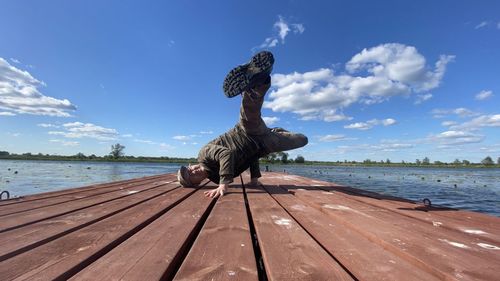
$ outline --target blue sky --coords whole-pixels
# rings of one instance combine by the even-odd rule
[[[114,142],[124,144],[126,155],[195,157],[204,144],[234,126],[238,119],[240,96],[228,100],[221,90],[225,74],[235,65],[244,63],[259,50],[272,50],[276,60],[272,77],[273,85],[266,98],[263,115],[269,126],[277,126],[303,133],[310,138],[306,147],[289,152],[292,157],[301,154],[308,160],[370,160],[414,161],[428,156],[431,160],[452,161],[457,158],[477,162],[489,155],[495,159],[500,156],[500,27],[500,5],[497,1],[73,1],[1,1],[0,18],[0,149],[16,153],[42,153],[72,155],[77,153],[106,155]]]

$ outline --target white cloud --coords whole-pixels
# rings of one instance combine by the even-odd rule
[[[7,132],[7,136],[8,135],[12,137],[18,137],[22,135],[19,133],[15,133]]]
[[[325,68],[303,73],[273,74],[273,88],[269,95],[269,100],[263,106],[277,112],[291,112],[301,115],[303,120],[313,120],[320,119],[326,121],[336,121],[353,119],[343,115],[342,110],[356,103],[370,104],[383,102],[394,96],[407,96],[413,93],[425,92],[439,86],[446,69],[446,65],[453,60],[454,56],[441,56],[432,71],[426,64],[426,59],[413,47],[395,43],[380,45],[374,48],[366,49],[356,55],[345,65],[349,73],[339,75],[335,74],[333,69]]]
[[[302,34],[305,30],[304,25],[299,23],[293,23],[289,24],[282,16],[278,16],[278,21],[274,23],[273,28],[275,32],[272,36],[265,39],[263,43],[258,48],[270,48],[274,47],[278,45],[280,40],[282,44],[285,44],[285,39],[290,32],[291,31],[296,34]]]
[[[155,144],[153,141],[149,140],[137,139],[132,140],[135,142],[147,144],[151,144],[151,145]]]
[[[324,142],[344,141],[347,140],[356,140],[356,138],[347,138],[345,135],[339,134],[335,135],[329,135],[321,136],[319,139],[319,141]]]
[[[44,123],[41,123],[39,124],[36,125],[43,128],[59,128],[60,126],[52,124]]]
[[[447,127],[457,125],[457,122],[453,121],[444,121],[440,124],[443,126]]]
[[[474,27],[476,28],[474,29],[479,29],[484,27],[488,25],[488,22],[487,21],[483,21]]]
[[[417,95],[416,97],[415,104],[420,104],[432,98],[433,96],[432,94],[428,93],[427,94]]]
[[[63,136],[67,138],[91,138],[104,141],[116,140],[119,135],[117,131],[113,129],[106,128],[89,123],[74,122],[72,123],[68,123],[62,124],[66,131],[49,131],[48,133],[51,135],[59,135]]]
[[[446,146],[453,145],[460,145],[474,143],[478,143],[484,140],[484,136],[471,133],[467,131],[449,130],[451,131],[446,131],[439,134],[435,136],[431,136],[430,139],[432,141],[437,141]]]
[[[210,130],[211,131],[200,131],[199,133],[203,135],[210,135],[214,133],[214,132]]]
[[[349,129],[367,130],[372,128],[377,125],[389,126],[397,123],[395,119],[389,118],[381,120],[375,119],[370,120],[366,122],[360,122],[354,123],[344,126],[344,128]]]
[[[462,108],[448,109],[435,109],[431,111],[431,112],[435,118],[441,118],[448,115],[457,115],[464,118],[467,117],[477,116],[478,114],[466,108],[460,107]]]
[[[500,114],[496,114],[494,115],[484,115],[476,117],[471,120],[458,125],[455,125],[450,128],[454,129],[473,130],[476,130],[482,127],[500,127]]]
[[[16,116],[16,114],[11,112],[0,112],[0,116]]]
[[[10,58],[10,61],[14,63],[19,64],[21,63],[18,59],[12,58]]]
[[[280,120],[280,118],[276,117],[262,117],[263,121],[265,122],[267,126],[270,126],[274,124]]]
[[[484,90],[475,95],[475,99],[478,100],[485,100],[492,97],[493,96],[493,92],[490,90]]]
[[[121,137],[126,138],[130,138],[134,136],[131,134],[122,134]]]
[[[188,136],[179,135],[177,136],[172,137],[173,139],[181,141],[187,141],[191,139],[191,138],[192,137]]]
[[[62,100],[46,96],[41,93],[38,88],[46,85],[32,76],[29,72],[21,70],[11,65],[4,59],[0,57],[0,109],[6,110],[10,112],[21,114],[42,115],[64,117],[70,117],[69,112],[77,109],[67,98]]]
[[[75,141],[68,141],[56,139],[51,139],[50,142],[57,143],[59,143],[63,145],[64,146],[69,146],[73,147],[75,146],[79,146],[79,142]]]

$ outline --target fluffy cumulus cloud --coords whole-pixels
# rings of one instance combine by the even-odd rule
[[[436,141],[445,146],[450,145],[461,145],[465,144],[478,143],[484,140],[484,136],[476,134],[466,131],[453,130],[449,130],[436,135],[431,136],[430,139],[432,142]]]
[[[490,90],[483,90],[475,95],[475,99],[480,101],[488,99],[492,97],[493,96],[493,92]]]
[[[451,126],[450,128],[453,129],[459,129],[472,131],[477,130],[481,128],[488,127],[500,127],[500,114],[495,114],[493,115],[481,115],[461,124]]]
[[[337,75],[331,68],[325,68],[303,73],[273,74],[273,88],[269,96],[270,100],[266,102],[264,106],[278,112],[292,112],[300,115],[303,120],[323,120],[329,122],[353,119],[343,114],[343,109],[357,103],[370,104],[383,102],[395,96],[407,96],[413,93],[425,95],[428,91],[438,87],[445,73],[447,64],[453,60],[455,56],[442,55],[432,68],[426,64],[426,59],[419,53],[415,47],[394,43],[377,46],[363,51],[355,55],[345,66],[347,73]]]
[[[304,24],[296,23],[288,23],[282,16],[278,16],[278,21],[274,23],[273,28],[275,33],[270,37],[266,38],[263,43],[258,48],[271,48],[277,46],[281,41],[281,44],[285,44],[285,39],[290,32],[297,34],[302,34],[305,30]]]
[[[263,121],[265,122],[267,126],[270,126],[276,123],[281,119],[277,117],[262,117]]]
[[[106,128],[90,123],[73,122],[63,124],[64,131],[49,131],[49,135],[58,135],[63,136],[67,138],[91,138],[103,141],[109,141],[118,139],[119,133],[114,129]]]
[[[9,62],[0,57],[0,109],[11,114],[23,114],[42,115],[64,117],[70,116],[70,112],[77,109],[68,99],[58,99],[43,95],[38,89],[46,85],[32,76],[29,72],[21,70],[9,64]]]
[[[344,128],[349,129],[367,130],[372,128],[377,125],[389,126],[393,125],[397,123],[395,119],[389,118],[381,120],[375,119],[370,120],[366,122],[358,122],[354,123],[344,126]]]

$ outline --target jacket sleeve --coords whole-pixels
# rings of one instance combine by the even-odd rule
[[[207,144],[202,150],[199,156],[199,160],[206,162],[217,162],[219,167],[219,173],[220,177],[219,184],[227,184],[233,182],[234,173],[235,157],[234,152],[230,149],[219,145],[211,144]]]
[[[256,158],[251,162],[250,167],[250,172],[251,178],[260,178],[261,176],[259,164],[259,160],[260,159]]]

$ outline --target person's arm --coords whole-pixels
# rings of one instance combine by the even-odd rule
[[[229,183],[233,182],[234,172],[234,152],[227,148],[219,145],[211,144],[207,144],[200,153],[199,160],[210,162],[213,161],[218,162],[219,166],[219,187],[215,189],[204,192],[207,197],[215,198],[219,196],[223,196],[226,191],[228,187]]]

